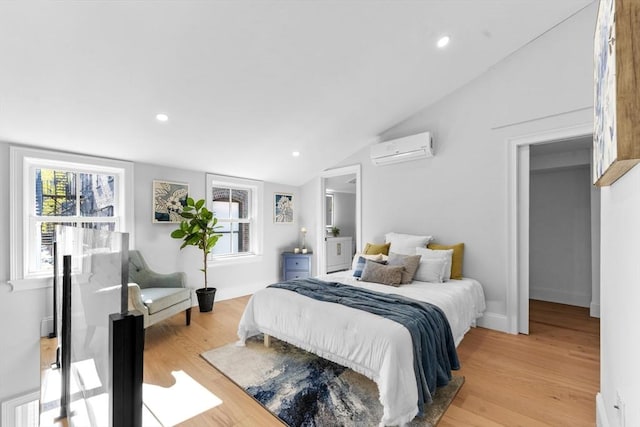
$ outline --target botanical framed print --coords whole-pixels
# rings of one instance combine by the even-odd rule
[[[292,224],[294,221],[294,212],[293,195],[285,193],[274,193],[274,223],[285,224]]]
[[[594,135],[593,158],[593,178],[595,185],[599,187],[612,185],[628,171],[640,162],[640,121],[637,116],[640,109],[640,81],[637,77],[640,60],[640,50],[637,42],[640,23],[640,0],[600,0],[594,42]]]
[[[153,223],[175,223],[179,222],[183,219],[180,214],[185,206],[189,191],[189,184],[165,181],[153,180]]]
[[[617,158],[616,111],[616,43],[615,0],[600,0],[597,22],[594,40],[594,137],[593,164],[593,183],[597,182]]]

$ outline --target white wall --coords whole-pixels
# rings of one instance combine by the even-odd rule
[[[508,272],[507,258],[508,234],[508,139],[592,122],[592,77],[593,33],[597,8],[592,5],[515,53],[472,82],[382,134],[384,140],[431,130],[434,136],[435,158],[381,167],[372,166],[367,149],[362,150],[337,165],[362,163],[363,243],[383,240],[384,233],[390,231],[433,235],[437,241],[445,244],[465,242],[464,274],[477,279],[483,284],[489,311],[483,323],[507,331],[506,305]]]
[[[38,390],[40,385],[40,321],[47,305],[51,303],[46,296],[52,292],[40,289],[20,292],[11,292],[11,288],[7,283],[9,276],[9,228],[10,224],[9,213],[9,145],[0,141],[0,191],[5,202],[0,204],[0,269],[0,341],[1,345],[0,358],[0,403],[10,397],[24,394],[31,391]]]
[[[591,173],[588,165],[577,167],[535,171],[531,174],[530,185],[530,298],[586,307],[591,305],[591,205],[590,201]]]
[[[135,200],[135,223],[136,235],[135,248],[141,250],[151,268],[161,272],[186,271],[190,288],[200,288],[203,284],[200,256],[196,248],[189,247],[179,251],[180,241],[171,238],[169,233],[176,228],[174,224],[162,224],[152,223],[152,180],[157,179],[189,183],[191,196],[196,199],[205,198],[205,173],[138,163],[135,166]],[[293,193],[295,206],[299,195],[299,189],[295,187],[265,182],[263,211],[264,225],[264,242],[262,259],[258,262],[228,265],[213,265],[208,271],[209,285],[217,288],[216,300],[226,299],[248,294],[279,279],[281,252],[293,249],[297,244],[299,237],[299,213],[293,224],[274,224],[273,219],[273,200],[275,192]]]
[[[638,310],[640,299],[640,167],[635,167],[610,187],[604,187],[601,191],[601,337],[601,398],[605,414],[611,427],[621,426],[621,411],[615,409],[617,393],[621,397],[624,407],[626,426],[640,426],[640,341],[637,329]]]
[[[315,253],[312,260],[312,274],[315,275],[320,269],[318,251],[324,244],[324,238],[326,234],[325,225],[321,221],[322,198],[320,178],[314,178],[305,184],[300,190],[301,195],[300,200],[301,204],[298,204],[300,226],[307,227],[306,244],[308,249]]]

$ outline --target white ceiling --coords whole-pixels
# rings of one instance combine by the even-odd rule
[[[589,0],[435,0],[413,1],[392,0],[276,1],[15,1],[0,1],[0,140],[136,161],[253,178],[293,185],[301,184],[374,140],[380,133],[474,78],[491,66],[593,1]],[[451,45],[443,51],[435,47],[436,39],[443,34],[451,35]],[[170,121],[161,124],[154,119],[157,112],[167,112]],[[293,150],[302,152],[298,159],[291,156]]]

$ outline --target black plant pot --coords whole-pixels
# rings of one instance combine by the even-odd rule
[[[210,312],[213,310],[213,306],[215,297],[215,294],[217,289],[209,287],[207,288],[201,288],[196,290],[197,299],[198,299],[199,308],[200,312]]]

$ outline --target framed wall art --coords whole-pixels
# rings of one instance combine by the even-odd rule
[[[189,184],[157,180],[153,180],[153,223],[179,223],[182,219],[180,214],[186,203],[189,191]]]
[[[637,116],[640,109],[640,84],[637,78],[637,73],[640,66],[640,50],[634,48],[634,40],[637,40],[640,26],[640,2],[633,0],[600,0],[594,40],[594,130],[593,153],[593,181],[596,186],[607,186],[612,184],[640,161],[640,121]]]
[[[283,224],[292,224],[294,221],[294,212],[293,195],[286,193],[274,193],[274,223]]]

